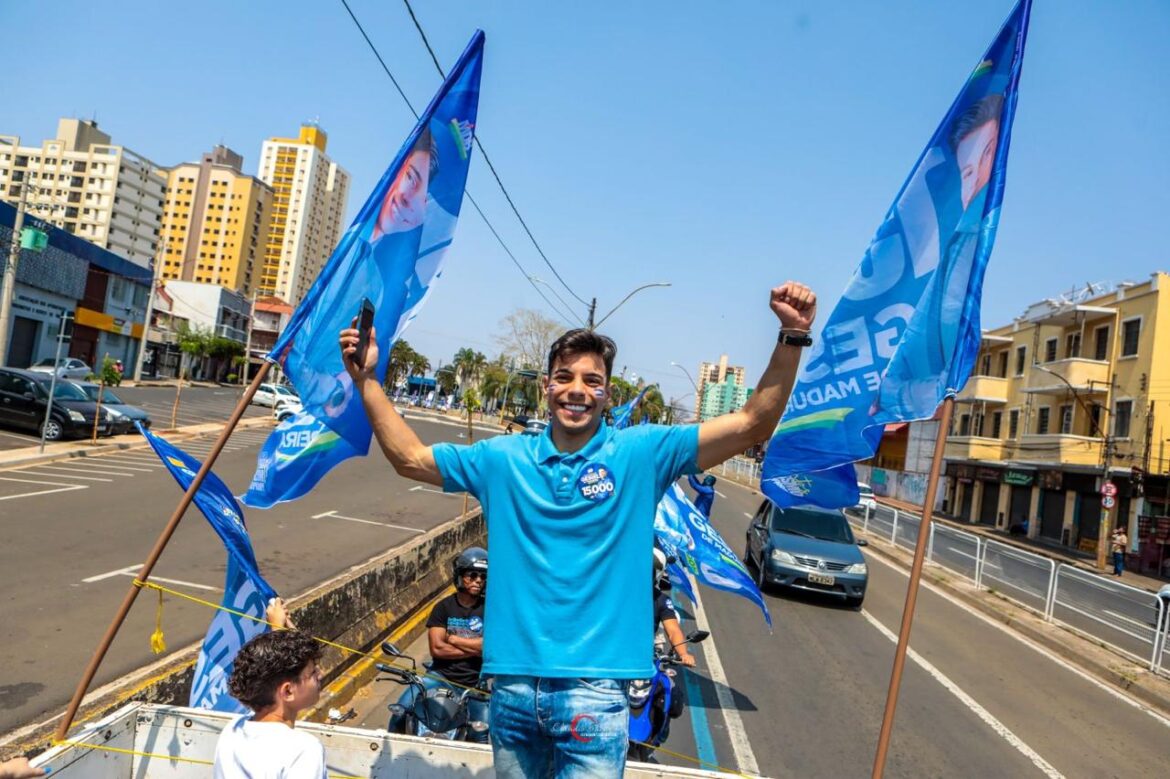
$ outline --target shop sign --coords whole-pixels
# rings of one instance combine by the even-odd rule
[[[1062,489],[1063,475],[1062,471],[1051,470],[1047,471],[1039,471],[1038,478],[1040,485],[1043,489],[1054,490],[1058,490]]]
[[[982,467],[977,467],[975,473],[976,478],[982,481],[999,482],[1001,473],[998,469]]]
[[[1009,485],[1022,486],[1031,486],[1034,479],[1034,473],[1030,471],[1012,470],[1010,469],[1004,472],[1003,481]]]

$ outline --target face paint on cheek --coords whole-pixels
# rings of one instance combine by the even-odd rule
[[[555,393],[559,386],[555,383],[550,382],[547,386],[547,391],[550,393]]]
[[[605,389],[593,389],[593,393],[596,398],[600,399],[605,397]]]

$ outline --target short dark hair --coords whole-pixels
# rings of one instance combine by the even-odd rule
[[[417,140],[410,150],[410,154],[420,151],[428,153],[429,157],[429,164],[428,181],[433,179],[437,176],[439,169],[439,156],[437,146],[429,127],[424,127]]]
[[[276,689],[284,682],[297,680],[311,661],[318,661],[321,655],[321,647],[315,639],[306,632],[298,630],[280,630],[263,633],[253,638],[242,647],[236,656],[228,685],[231,695],[255,711],[274,704]]]
[[[952,152],[956,151],[960,142],[968,135],[981,126],[991,121],[1000,119],[1004,100],[1003,95],[999,94],[989,94],[970,106],[957,118],[952,126],[948,139]]]
[[[577,355],[586,354],[595,354],[601,357],[605,366],[607,380],[610,378],[617,348],[613,340],[588,329],[578,328],[566,332],[555,341],[550,348],[547,367],[550,378],[552,373],[554,364],[558,358],[566,358]]]

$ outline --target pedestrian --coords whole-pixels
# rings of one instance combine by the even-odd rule
[[[485,603],[484,673],[495,677],[489,721],[497,777],[621,776],[628,747],[627,682],[653,676],[652,583],[645,570],[653,548],[655,508],[669,486],[682,475],[708,469],[770,437],[788,400],[816,312],[816,297],[805,285],[789,282],[770,290],[769,305],[781,325],[777,343],[755,393],[742,409],[695,425],[636,425],[616,432],[602,421],[609,402],[616,345],[608,338],[588,329],[570,330],[551,344],[545,398],[551,413],[550,425],[538,436],[497,436],[469,446],[443,443],[427,446],[393,410],[375,374],[379,352],[375,333],[371,333],[363,365],[355,363],[359,338],[356,322],[339,334],[340,349],[382,451],[398,474],[454,492],[468,491],[480,501],[487,523],[494,582]]]
[[[709,519],[715,496],[715,488],[716,478],[712,475],[706,475],[701,482],[693,474],[688,476],[688,482],[696,494],[693,503],[705,517]]]
[[[320,671],[317,664],[322,649],[313,637],[301,630],[289,629],[262,633],[245,644],[236,655],[228,685],[231,695],[254,711],[236,719],[222,731],[216,745],[213,770],[213,779],[241,779],[245,777],[280,777],[284,779],[327,779],[324,747],[315,737],[295,728],[298,712],[317,703],[320,693]],[[270,605],[270,620],[275,612]]]
[[[1113,531],[1111,538],[1111,548],[1112,552],[1114,569],[1113,574],[1116,576],[1121,576],[1124,570],[1124,562],[1128,544],[1128,538],[1125,529],[1118,525]]]

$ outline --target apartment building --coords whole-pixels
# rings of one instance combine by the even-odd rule
[[[182,163],[170,171],[162,221],[162,248],[160,275],[163,279],[213,284],[250,295],[262,264],[270,226],[273,190],[257,178],[241,173],[243,158],[230,149],[218,144],[197,163]]]
[[[710,417],[704,415],[704,409],[708,406],[713,409],[722,408],[728,404],[733,404],[740,398],[738,408],[746,401],[746,395],[740,399],[741,392],[735,388],[741,388],[745,393],[745,369],[741,366],[729,366],[728,357],[725,353],[718,362],[701,362],[698,371],[695,407],[695,418],[701,421]],[[729,386],[711,391],[708,404],[708,385],[725,385]],[[711,414],[710,416],[717,416],[725,411]]]
[[[350,179],[349,174],[326,155],[327,134],[314,123],[301,126],[298,138],[271,138],[262,144],[259,178],[273,189],[273,203],[263,264],[257,284],[260,294],[277,296],[296,307],[341,238]]]
[[[1012,323],[984,332],[975,371],[959,396],[945,450],[947,510],[965,520],[1003,527],[1029,519],[1030,536],[1095,552],[1102,520],[1126,526],[1140,564],[1157,566],[1170,552],[1170,520],[1158,522],[1170,513],[1166,478],[1170,465],[1165,449],[1170,431],[1170,276],[1160,271],[1141,283],[1120,283],[1110,289],[1098,284],[1034,304]],[[1108,479],[1118,489],[1111,508],[1103,509],[1102,484]]]
[[[19,136],[0,135],[0,199],[16,207],[23,199],[28,210],[52,224],[143,267],[149,267],[158,248],[167,177],[167,170],[146,158],[112,142],[108,134],[98,129],[97,121],[64,118],[59,121],[56,135],[37,146],[22,146]]]

